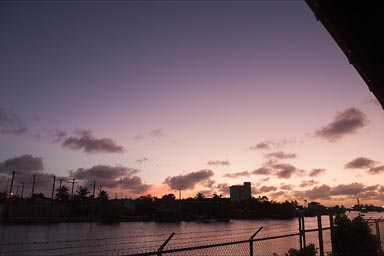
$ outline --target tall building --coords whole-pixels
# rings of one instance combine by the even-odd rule
[[[251,198],[251,182],[244,182],[243,185],[235,185],[230,187],[230,200],[233,201],[238,201],[245,200]]]

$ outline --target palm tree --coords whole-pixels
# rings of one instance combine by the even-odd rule
[[[81,185],[77,191],[76,190],[76,194],[80,199],[81,201],[85,201],[88,196],[89,193],[90,195],[90,193],[86,187],[83,188]]]
[[[205,196],[201,193],[200,192],[196,194],[195,199],[200,200],[202,200]]]
[[[56,189],[56,199],[60,201],[69,201],[70,196],[69,189],[69,188],[64,185],[60,187],[61,188]]]

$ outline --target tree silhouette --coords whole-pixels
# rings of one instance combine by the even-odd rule
[[[76,190],[76,195],[78,196],[81,201],[85,201],[90,193],[86,187],[83,188],[81,185],[77,191]]]
[[[60,187],[61,188],[56,189],[56,199],[60,201],[66,202],[69,201],[70,196],[69,189],[69,188],[64,185]]]
[[[206,197],[201,193],[200,192],[196,194],[195,199],[197,200],[201,200]]]

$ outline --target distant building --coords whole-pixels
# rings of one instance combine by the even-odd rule
[[[230,187],[230,200],[233,201],[240,201],[248,199],[251,197],[251,182],[244,182],[243,185],[235,185]]]

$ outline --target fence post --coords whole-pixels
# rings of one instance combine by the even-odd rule
[[[322,224],[321,215],[320,213],[317,217],[318,227],[318,236],[319,242],[320,256],[324,256],[324,248],[323,241]]]
[[[335,244],[334,237],[334,221],[333,216],[331,213],[329,216],[330,229],[331,243],[331,249],[332,253],[334,249],[334,242]]]
[[[157,254],[157,256],[161,256],[162,254],[162,252],[164,248],[172,238],[175,234],[174,231],[159,248]]]
[[[250,245],[250,256],[253,256],[253,240],[256,235],[260,232],[263,227],[262,225],[249,239]]]
[[[375,220],[376,232],[376,236],[379,241],[379,247],[381,251],[382,249],[382,245],[381,241],[380,232],[379,222],[382,217],[378,218],[380,219]]]
[[[301,219],[302,235],[303,247],[306,248],[306,236],[305,225],[304,214],[303,214]]]
[[[303,248],[302,239],[302,231],[301,220],[301,216],[298,217],[299,227],[299,236],[300,250],[304,249]]]

